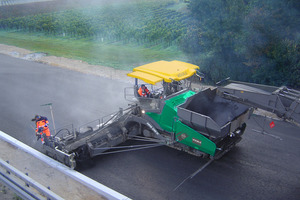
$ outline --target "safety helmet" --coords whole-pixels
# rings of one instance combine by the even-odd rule
[[[41,117],[39,115],[35,115],[33,119],[30,120],[32,121],[36,121]]]
[[[42,117],[39,115],[35,115],[35,116],[32,120],[32,121],[36,121],[40,119]]]

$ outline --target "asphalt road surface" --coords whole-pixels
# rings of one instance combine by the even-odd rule
[[[77,170],[97,181],[133,199],[140,199],[144,200],[153,199],[239,199],[296,199],[300,199],[300,127],[281,121],[275,121],[275,127],[270,129],[268,124],[271,122],[268,118],[265,123],[265,131],[275,137],[260,134],[251,129],[261,130],[260,126],[264,123],[264,118],[255,115],[248,122],[247,128],[242,141],[234,149],[219,160],[215,161],[193,178],[188,180],[175,191],[172,190],[186,178],[208,161],[167,147],[160,147],[144,150],[100,156],[79,165]],[[126,107],[127,103],[123,97],[123,88],[129,86],[122,82],[99,77],[6,56],[0,54],[0,129],[23,142],[35,148],[40,149],[40,143],[36,141],[32,127],[34,125],[30,120],[36,114],[46,115],[52,124],[50,112],[49,106],[40,106],[52,102],[56,128],[64,127],[73,123],[75,127],[118,110],[119,107]],[[51,123],[50,129],[54,129]]]

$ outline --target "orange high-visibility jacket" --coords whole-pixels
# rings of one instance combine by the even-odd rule
[[[144,92],[141,86],[138,91],[138,94],[142,97],[148,97],[146,96],[150,95],[150,91],[145,87]]]
[[[41,136],[44,132],[47,137],[51,136],[50,135],[50,131],[48,126],[48,122],[49,123],[47,118],[46,117],[42,117],[37,121],[36,122],[36,131],[37,133],[40,128],[43,130],[40,132]]]

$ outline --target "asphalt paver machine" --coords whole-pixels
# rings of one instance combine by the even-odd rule
[[[134,68],[128,75],[136,80],[133,87],[124,89],[125,99],[131,102],[129,108],[121,109],[113,114],[108,116],[107,120],[101,119],[96,126],[88,126],[84,129],[64,130],[59,131],[45,143],[44,148],[47,155],[73,168],[76,167],[76,161],[84,160],[99,155],[153,147],[164,145],[201,157],[209,158],[213,160],[219,158],[231,149],[240,141],[246,128],[246,122],[251,115],[254,108],[260,108],[277,114],[279,117],[299,123],[300,119],[300,92],[283,87],[279,88],[267,86],[236,82],[232,82],[224,86],[213,87],[194,87],[201,77],[198,66],[180,61],[159,61]],[[142,84],[147,86],[151,94],[147,97],[141,97],[138,92]],[[137,140],[148,141],[137,145],[131,146],[121,145],[128,140]]]

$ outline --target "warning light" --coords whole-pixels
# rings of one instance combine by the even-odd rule
[[[272,128],[276,125],[275,124],[273,120],[269,125],[270,125],[270,128]]]

